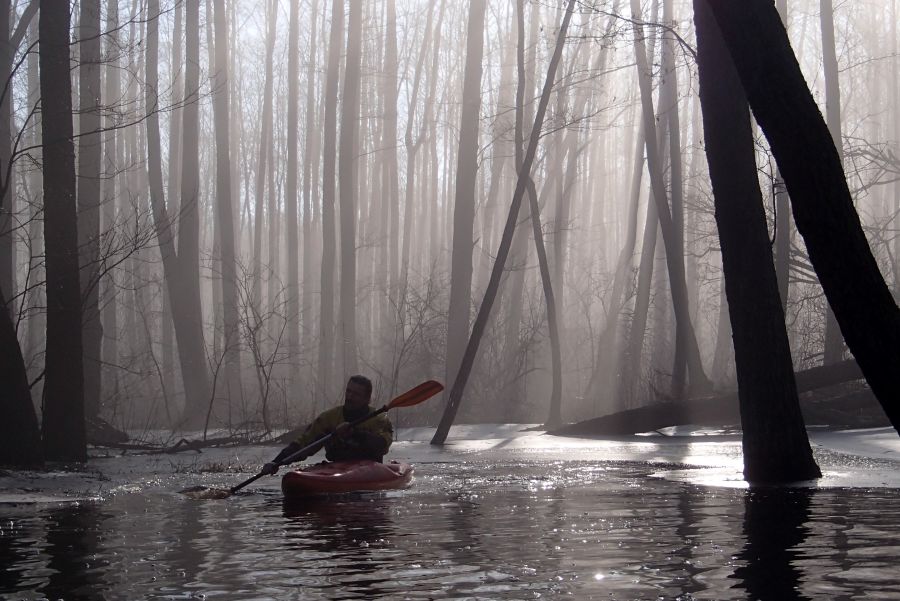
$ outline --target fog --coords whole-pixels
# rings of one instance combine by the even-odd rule
[[[98,2],[99,28],[83,21],[88,0],[71,4],[71,65],[85,412],[94,438],[101,420],[122,431],[198,429],[258,439],[309,421],[320,410],[340,402],[347,377],[358,372],[373,379],[378,406],[427,378],[458,390],[456,422],[565,424],[640,407],[654,401],[733,393],[738,383],[700,102],[693,1],[577,1],[561,42],[567,3],[513,0],[344,2],[276,0]],[[778,3],[797,61],[834,139],[869,247],[890,290],[898,291],[897,213],[900,208],[900,92],[897,0],[843,2],[799,0]],[[36,2],[14,2],[8,29],[14,32],[5,92],[12,152],[0,157],[4,167],[1,291],[12,318],[38,417],[50,392],[48,303],[46,283],[52,272],[45,219],[42,103]],[[793,366],[797,372],[850,359],[804,243],[793,224],[778,166],[764,134],[753,122],[754,152]],[[437,426],[450,393],[391,415],[400,426]],[[515,228],[493,297],[489,286],[516,194]],[[484,327],[466,379],[457,377],[478,315]],[[652,156],[643,112],[649,101],[655,112]],[[516,177],[532,141],[529,183]],[[671,229],[658,232],[660,189]],[[683,282],[672,283],[673,261],[682,265]],[[554,374],[554,339],[558,339],[558,374]],[[639,75],[649,84],[643,103]],[[672,305],[681,289],[687,303]]]

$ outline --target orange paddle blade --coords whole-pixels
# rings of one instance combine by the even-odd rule
[[[429,380],[415,387],[395,398],[387,405],[388,409],[413,406],[419,404],[443,390],[444,386],[438,382],[433,380]]]

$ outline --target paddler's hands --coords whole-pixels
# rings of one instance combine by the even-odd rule
[[[262,467],[261,473],[265,475],[273,475],[277,473],[279,466],[276,462],[268,462]]]
[[[343,422],[337,426],[334,431],[334,435],[338,438],[342,440],[346,440],[351,434],[353,429],[349,422]]]

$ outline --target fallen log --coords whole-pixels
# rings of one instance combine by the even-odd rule
[[[615,436],[654,431],[667,427],[689,424],[704,426],[734,425],[740,423],[738,396],[736,389],[713,396],[675,401],[654,402],[643,407],[618,412],[564,426],[547,433],[562,436]],[[872,409],[877,403],[867,388],[857,386],[853,389],[824,395],[804,394],[824,388],[837,386],[862,379],[862,373],[854,360],[846,360],[836,364],[803,370],[795,374],[798,391],[801,395],[801,409],[807,424],[851,425],[858,427],[873,427],[877,425],[889,425],[882,411]],[[840,419],[848,423],[834,423],[829,420]],[[859,408],[864,409],[864,416],[859,413]]]

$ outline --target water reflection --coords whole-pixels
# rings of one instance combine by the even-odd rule
[[[538,462],[422,464],[417,485],[405,491],[307,500],[285,504],[278,492],[262,490],[217,501],[193,501],[168,492],[114,495],[101,503],[59,506],[0,507],[0,598],[19,599],[233,599],[465,598],[478,599],[574,598],[661,599],[801,599],[900,598],[900,585],[895,566],[900,547],[900,491],[893,489],[717,489],[652,478],[648,466],[626,463]]]
[[[46,545],[44,550],[48,557],[49,579],[39,591],[51,599],[65,599],[78,601],[103,600],[106,587],[103,576],[109,564],[108,558],[100,552],[106,529],[105,523],[112,516],[101,511],[99,506],[93,503],[85,503],[72,506],[64,506],[50,510],[46,518]]]
[[[749,600],[806,600],[810,598],[800,592],[802,573],[798,565],[809,531],[810,508],[814,490],[809,488],[763,488],[746,490],[744,500],[745,512],[743,530],[746,542],[737,557],[746,563],[735,570],[733,577],[739,580],[734,587],[746,590]]]
[[[299,568],[312,576],[303,579],[302,585],[320,588],[334,588],[334,581],[343,581],[345,586],[333,592],[335,598],[376,598],[388,595],[393,578],[389,569],[392,562],[381,552],[392,545],[395,534],[393,523],[384,497],[363,494],[328,497],[315,497],[299,500],[283,500],[282,513],[287,525],[287,549],[298,550]]]

